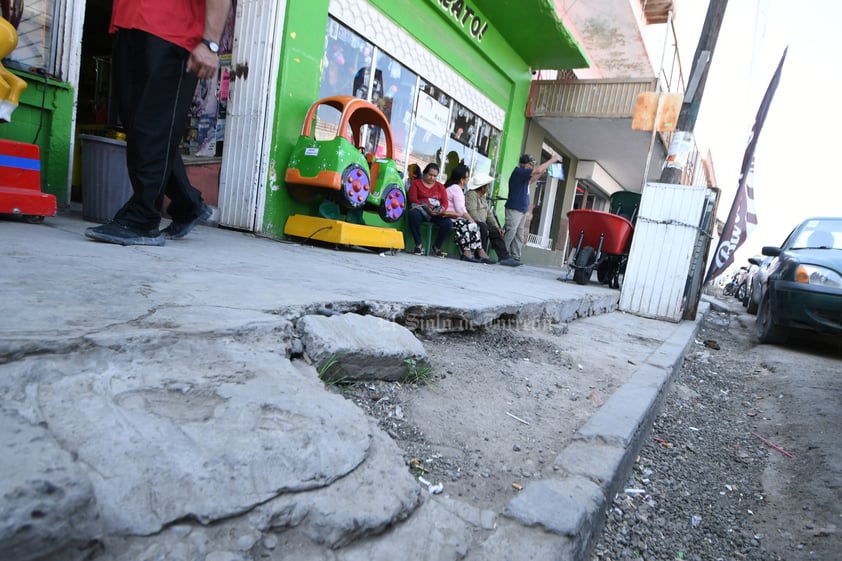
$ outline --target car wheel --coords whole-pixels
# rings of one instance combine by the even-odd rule
[[[765,344],[779,344],[784,342],[786,338],[785,330],[774,323],[771,305],[771,299],[767,293],[762,300],[757,313],[756,326],[756,332],[760,343]]]
[[[743,283],[739,285],[739,286],[736,293],[736,298],[742,302],[744,303],[745,302],[746,292],[747,290],[746,283]]]
[[[752,314],[752,315],[757,314],[758,306],[753,297],[753,291],[749,291],[749,294],[747,300],[746,309],[747,313]]]

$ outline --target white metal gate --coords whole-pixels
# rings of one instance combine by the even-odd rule
[[[621,294],[619,309],[642,316],[679,322],[682,314],[689,270],[695,247],[699,225],[706,203],[707,187],[654,183],[648,183],[643,191]]]
[[[271,132],[275,110],[276,86],[278,78],[280,48],[287,0],[238,0],[231,68],[237,78],[231,83],[219,190],[220,223],[225,226],[257,232],[262,230],[266,185],[270,156]]]

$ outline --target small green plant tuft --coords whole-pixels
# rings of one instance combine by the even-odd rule
[[[318,375],[320,380],[327,385],[338,386],[348,385],[353,381],[343,374],[339,360],[343,353],[333,355],[318,368]]]
[[[430,383],[432,378],[432,366],[426,361],[419,362],[413,358],[408,358],[403,361],[406,367],[406,373],[400,380],[401,383],[406,384],[410,384],[425,385]]]

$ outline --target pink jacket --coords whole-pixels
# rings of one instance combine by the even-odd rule
[[[459,215],[463,216],[468,213],[465,204],[465,197],[461,187],[459,184],[454,184],[447,187],[448,208]]]

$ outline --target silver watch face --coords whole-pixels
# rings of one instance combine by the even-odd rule
[[[218,53],[219,51],[219,44],[213,41],[208,40],[203,38],[202,42],[208,47],[208,49],[214,53]]]

